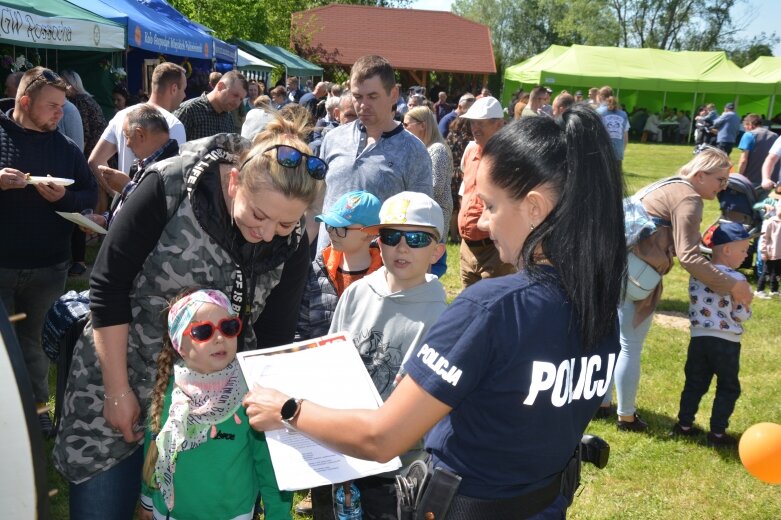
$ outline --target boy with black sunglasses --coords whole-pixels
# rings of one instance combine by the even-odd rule
[[[345,331],[350,334],[381,397],[386,400],[394,388],[407,352],[416,350],[426,333],[446,307],[446,297],[444,288],[436,276],[427,273],[444,252],[445,245],[439,242],[445,231],[442,211],[439,205],[427,195],[417,192],[402,192],[387,199],[380,208],[380,224],[364,228],[365,233],[379,234],[379,244],[384,266],[347,288],[338,303],[329,332]],[[384,474],[354,481],[361,494],[361,505],[366,518],[385,518],[396,514],[394,487],[394,475]],[[422,454],[422,446],[412,450],[402,457],[404,467]]]

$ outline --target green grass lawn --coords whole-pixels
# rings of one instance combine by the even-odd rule
[[[639,412],[650,424],[649,432],[642,434],[618,432],[613,421],[601,420],[592,423],[587,431],[605,438],[611,446],[610,462],[603,471],[588,465],[584,467],[583,484],[568,515],[573,519],[736,519],[781,519],[781,487],[764,484],[747,473],[740,462],[736,450],[713,449],[706,446],[703,439],[672,439],[667,434],[675,422],[683,380],[683,369],[689,337],[688,330],[655,323],[650,332],[642,356],[642,375],[638,397]],[[748,322],[743,339],[740,376],[743,390],[731,420],[729,431],[738,435],[757,422],[781,422],[781,398],[777,397],[781,384],[781,341],[778,330],[781,319],[781,300],[759,300],[754,302],[752,319]],[[632,143],[627,150],[624,168],[629,194],[656,179],[675,173],[678,167],[691,159],[691,147]],[[688,274],[678,266],[664,279],[665,291],[658,309],[663,312],[686,312]],[[461,289],[458,274],[458,246],[450,244],[448,248],[448,272],[442,280],[451,300]],[[54,470],[50,470],[50,486],[61,491],[52,500],[52,519],[67,519],[67,487]],[[713,387],[701,404],[696,424],[707,430],[713,391]],[[718,203],[707,201],[703,228],[718,218]],[[737,150],[732,161],[737,162]]]

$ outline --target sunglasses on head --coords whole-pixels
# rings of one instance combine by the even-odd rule
[[[257,154],[253,154],[242,163],[240,170],[252,159],[259,154],[264,154],[272,150],[276,150],[276,160],[279,165],[288,168],[295,168],[299,166],[304,158],[306,158],[306,169],[309,175],[316,180],[324,180],[329,167],[323,160],[318,157],[307,154],[291,146],[282,144],[278,144],[268,148]]]
[[[399,244],[403,236],[409,248],[421,248],[430,245],[436,238],[433,234],[423,231],[405,231],[388,228],[381,228],[379,231],[379,239],[381,243],[393,247]]]
[[[213,337],[215,330],[219,329],[220,333],[227,338],[232,338],[236,337],[241,333],[242,327],[242,320],[238,317],[228,317],[220,320],[216,325],[209,321],[192,322],[183,333],[189,335],[193,341],[201,343],[208,341]]]
[[[48,84],[59,84],[63,82],[59,75],[50,70],[46,69],[35,77],[33,80],[28,83],[24,90],[22,94],[24,96],[29,89],[36,83],[41,80],[45,81]]]

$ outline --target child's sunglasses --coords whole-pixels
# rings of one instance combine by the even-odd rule
[[[279,165],[288,168],[295,168],[299,166],[304,158],[306,158],[306,168],[309,175],[316,180],[324,180],[329,167],[323,160],[318,157],[307,154],[291,146],[282,144],[277,144],[266,149],[258,154],[254,154],[247,158],[241,165],[240,170],[252,159],[259,154],[264,154],[269,151],[276,150],[276,160]]]
[[[189,335],[193,341],[201,343],[208,341],[212,338],[216,329],[219,329],[222,335],[227,338],[233,338],[238,336],[242,330],[242,320],[238,317],[228,317],[220,320],[216,325],[209,321],[192,322],[183,333]]]
[[[403,235],[407,244],[411,248],[420,248],[428,246],[436,238],[433,234],[423,231],[403,231],[390,228],[381,228],[379,231],[379,239],[381,243],[390,246],[397,246],[400,242]]]

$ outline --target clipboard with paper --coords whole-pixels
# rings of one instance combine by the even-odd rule
[[[292,396],[308,400],[327,407],[343,409],[376,409],[383,403],[349,335],[338,333],[319,338],[274,348],[238,353],[237,357],[248,387],[252,388],[256,384],[273,388]],[[400,468],[402,464],[397,457],[385,464],[355,458],[336,452],[296,431],[281,429],[265,433],[278,485],[281,490],[298,490],[347,481]]]

